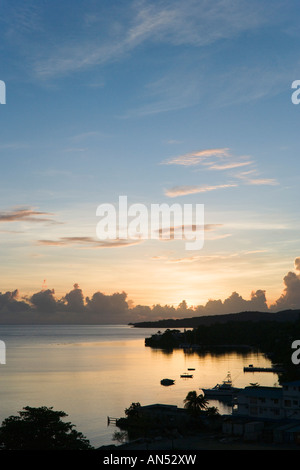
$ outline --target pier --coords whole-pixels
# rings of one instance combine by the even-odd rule
[[[107,417],[107,426],[109,426],[111,424],[116,426],[117,418],[109,417]]]
[[[265,367],[267,368],[261,367],[255,367],[252,365],[247,366],[249,367],[244,367],[244,372],[269,372],[278,373],[283,371],[283,368],[279,367],[280,366],[270,367]]]

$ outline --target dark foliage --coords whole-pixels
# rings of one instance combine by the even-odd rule
[[[51,408],[44,407],[35,408],[27,406],[19,412],[19,416],[10,416],[4,420],[0,429],[0,449],[5,450],[85,450],[92,449],[88,441],[82,434],[74,429],[74,425],[68,422],[61,421],[68,415],[62,411],[55,411]]]

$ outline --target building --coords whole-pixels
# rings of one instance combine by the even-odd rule
[[[148,405],[142,406],[138,408],[138,415],[149,419],[155,421],[157,426],[175,426],[186,425],[190,423],[191,419],[190,415],[186,409],[180,408],[174,405],[158,404]]]
[[[252,419],[276,420],[285,419],[300,420],[300,381],[286,382],[280,387],[250,386],[244,388],[237,394],[233,408],[233,416],[248,417]]]
[[[284,407],[286,417],[294,419],[300,419],[300,380],[297,381],[289,382],[283,384],[283,409]]]

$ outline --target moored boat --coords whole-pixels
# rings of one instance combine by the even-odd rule
[[[175,381],[176,380],[166,378],[164,379],[163,379],[160,381],[161,385],[168,386],[173,385]]]
[[[217,398],[228,397],[232,397],[236,394],[242,389],[234,387],[233,387],[231,378],[230,373],[228,373],[226,379],[220,384],[215,385],[214,387],[210,389],[202,388],[203,392],[206,397]]]

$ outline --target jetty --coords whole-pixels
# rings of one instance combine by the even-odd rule
[[[243,368],[244,372],[271,372],[276,373],[283,372],[283,368],[279,366],[269,367],[254,367],[254,366],[250,364],[249,366]]]
[[[116,426],[116,425],[118,418],[109,417],[108,415],[107,420],[107,426],[110,426],[111,424]]]

